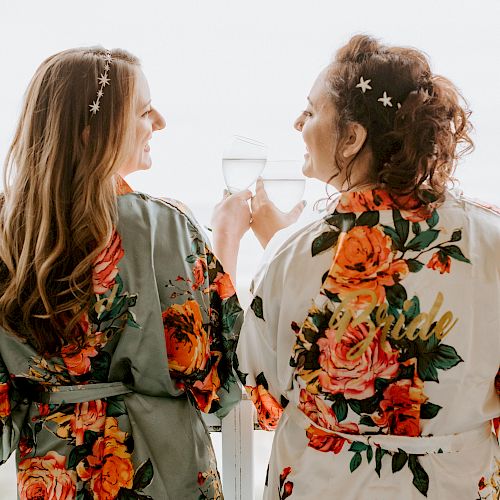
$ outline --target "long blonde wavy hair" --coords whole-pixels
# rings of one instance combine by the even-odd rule
[[[89,106],[97,97],[98,77],[104,72],[106,50],[99,47],[68,49],[50,57],[41,64],[28,86],[20,119],[4,164],[4,190],[0,210],[0,324],[5,330],[30,343],[41,354],[56,354],[65,343],[82,343],[85,333],[77,326],[82,312],[90,304],[92,293],[92,269],[94,260],[105,247],[112,235],[117,216],[116,191],[117,171],[129,155],[135,132],[132,122],[134,110],[135,83],[139,62],[135,56],[119,49],[111,51],[110,85],[105,86],[98,113],[92,116]]]

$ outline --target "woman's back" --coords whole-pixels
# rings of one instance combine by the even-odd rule
[[[447,192],[446,199],[435,211],[415,202],[409,210],[401,210],[383,189],[343,193],[334,211],[289,239],[278,252],[262,280],[245,321],[238,353],[240,370],[247,375],[246,383],[258,408],[261,426],[273,429],[281,417],[275,439],[267,498],[285,498],[285,484],[294,498],[330,498],[341,492],[344,499],[419,498],[423,494],[431,498],[485,498],[488,481],[495,469],[494,451],[499,449],[491,434],[491,420],[499,414],[500,403],[493,384],[499,367],[500,261],[497,256],[500,242],[499,212],[468,200],[455,191]],[[263,346],[259,349],[250,349],[249,342]]]
[[[84,346],[64,345],[60,356],[43,358],[28,344],[4,333],[0,338],[3,389],[2,415],[4,439],[3,460],[18,446],[19,490],[21,498],[31,498],[36,489],[49,492],[62,487],[66,493],[59,498],[73,498],[78,494],[103,498],[186,498],[221,498],[222,492],[210,439],[198,411],[226,413],[241,397],[232,372],[232,354],[236,339],[235,331],[241,310],[229,278],[208,248],[205,237],[196,224],[174,200],[161,200],[137,193],[129,193],[119,197],[117,229],[107,247],[96,260],[93,277],[94,299],[80,323],[86,333]]]

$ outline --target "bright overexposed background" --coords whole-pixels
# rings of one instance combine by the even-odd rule
[[[473,111],[475,151],[460,164],[457,173],[462,187],[468,194],[500,205],[500,165],[496,148],[500,139],[498,119],[500,115],[500,0],[421,0],[417,2],[357,0],[352,2],[328,0],[252,0],[171,1],[89,0],[82,2],[62,0],[0,0],[0,97],[0,158],[4,158],[19,114],[23,93],[37,66],[49,55],[69,47],[100,44],[108,48],[124,47],[139,57],[149,81],[154,105],[165,115],[167,128],[156,134],[151,143],[153,169],[132,175],[127,179],[138,190],[179,199],[191,207],[202,224],[209,224],[211,208],[222,194],[221,153],[231,135],[237,133],[268,143],[270,159],[302,159],[304,148],[300,135],[292,129],[293,120],[303,108],[312,82],[334,53],[353,34],[362,32],[371,34],[390,44],[415,46],[429,54],[434,71],[450,78],[461,90]],[[244,302],[248,297],[245,290],[261,256],[261,249],[249,233],[243,241],[238,284]],[[310,206],[324,192],[319,183],[309,181],[305,196]],[[0,484],[0,499],[14,498],[13,472],[10,468],[10,478]],[[262,480],[267,448],[259,445],[258,472]]]

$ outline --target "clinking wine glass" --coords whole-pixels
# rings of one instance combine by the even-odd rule
[[[290,211],[293,207],[303,199],[306,184],[306,180],[302,173],[302,162],[293,160],[277,160],[275,161],[268,161],[263,176],[264,188],[268,197],[281,211],[286,212]]]
[[[231,194],[247,189],[253,185],[264,169],[267,158],[267,147],[261,142],[241,136],[236,135],[229,146],[224,149],[222,161],[222,167],[225,183],[228,190]]]

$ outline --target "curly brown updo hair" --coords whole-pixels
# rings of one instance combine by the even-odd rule
[[[364,147],[369,147],[373,156],[371,181],[375,182],[391,193],[397,195],[413,195],[425,202],[441,200],[448,184],[454,181],[453,174],[458,158],[474,148],[469,134],[472,127],[469,120],[470,113],[463,98],[455,86],[447,78],[432,74],[427,57],[420,51],[410,48],[384,46],[372,37],[357,34],[338,51],[329,69],[327,78],[330,95],[338,115],[336,127],[339,139],[345,136],[348,122],[357,122],[367,129],[367,138]],[[348,185],[353,161],[344,166],[338,150],[335,155],[338,167],[347,169]],[[369,89],[360,87],[361,77],[365,81],[369,80]],[[385,93],[390,98],[390,103],[381,101]]]

